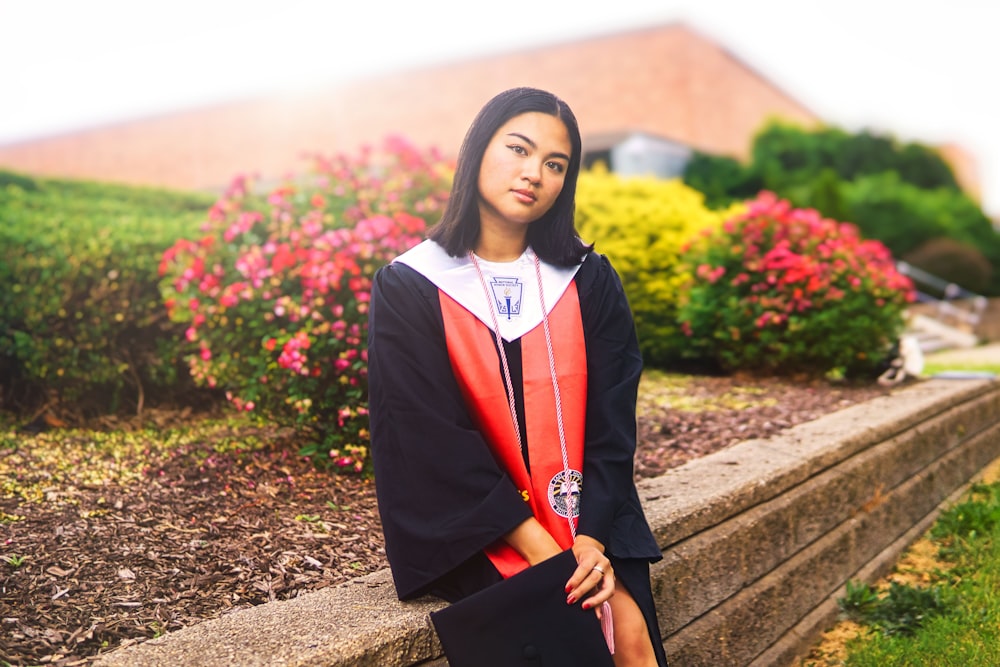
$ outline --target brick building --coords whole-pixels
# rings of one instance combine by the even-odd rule
[[[401,134],[420,146],[435,146],[450,155],[456,151],[470,121],[481,105],[499,90],[523,84],[551,90],[567,101],[579,118],[585,150],[612,151],[608,136],[674,153],[682,147],[745,158],[754,132],[773,116],[810,126],[821,119],[729,51],[685,25],[673,23],[380,76],[304,94],[252,99],[148,118],[0,147],[0,166],[24,172],[180,188],[217,189],[238,173],[255,172],[271,179],[302,168],[301,153],[353,151],[363,143],[376,144],[389,133]]]

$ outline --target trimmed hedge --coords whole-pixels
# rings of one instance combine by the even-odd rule
[[[5,409],[30,410],[50,403],[72,404],[72,411],[84,415],[140,410],[149,400],[177,400],[191,388],[179,349],[184,330],[169,321],[157,290],[157,268],[160,255],[177,237],[195,233],[213,199],[207,195],[56,179],[38,179],[0,171],[0,348],[0,374]]]

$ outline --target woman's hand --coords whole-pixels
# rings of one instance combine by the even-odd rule
[[[566,585],[567,603],[572,604],[589,593],[594,593],[582,601],[584,609],[598,608],[598,616],[600,616],[600,606],[615,594],[615,579],[609,560],[604,554],[604,545],[590,537],[585,535],[578,535],[572,549],[577,561],[578,566]]]
[[[604,556],[604,545],[589,536],[578,535],[572,549],[578,565],[565,587],[568,604],[574,604],[584,596],[593,593],[583,601],[583,608],[588,609],[596,608],[600,617],[600,606],[614,595],[615,581],[609,559]],[[560,553],[561,549],[551,536],[536,519],[530,517],[504,536],[505,541],[533,566]]]

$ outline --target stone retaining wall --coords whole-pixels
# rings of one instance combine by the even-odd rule
[[[987,307],[978,326],[975,328],[975,332],[982,341],[993,342],[1000,341],[1000,298],[994,297],[989,299]]]
[[[640,483],[639,491],[665,558],[651,569],[666,651],[673,667],[789,665],[836,616],[836,599],[849,579],[872,580],[892,567],[899,553],[929,526],[942,503],[956,496],[990,462],[1000,456],[1000,382],[930,380],[790,429],[770,440],[744,442]],[[380,572],[287,601],[242,610],[109,654],[95,664],[103,667],[190,664],[203,665],[322,665],[332,667],[445,666],[427,614],[442,605],[432,598],[405,604],[397,601],[387,571]]]

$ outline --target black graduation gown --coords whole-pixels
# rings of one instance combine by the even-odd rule
[[[371,299],[368,348],[372,452],[379,509],[386,541],[386,551],[400,600],[430,593],[454,602],[501,579],[482,550],[530,516],[530,509],[493,456],[468,413],[448,356],[437,287],[411,267],[395,262],[376,272]],[[603,543],[617,575],[642,608],[652,633],[657,627],[648,578],[648,565],[662,556],[646,521],[633,480],[633,460],[636,440],[635,401],[642,365],[633,320],[619,278],[604,255],[590,253],[576,275],[587,356],[588,383],[582,495],[578,531]],[[520,355],[517,345],[509,346],[512,375],[519,376]],[[664,665],[659,637],[653,638]]]

